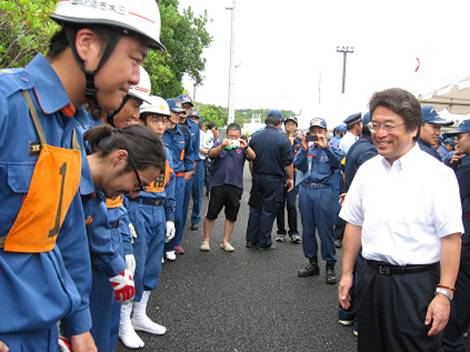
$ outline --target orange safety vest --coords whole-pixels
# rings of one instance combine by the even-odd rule
[[[30,114],[41,143],[39,155],[31,179],[29,188],[19,212],[3,243],[3,250],[7,252],[40,253],[49,251],[54,248],[58,234],[71,203],[78,190],[81,173],[81,154],[74,129],[72,136],[72,149],[53,146],[47,144],[39,117],[31,99],[30,93],[24,90],[23,95],[29,108]]]
[[[164,170],[161,170],[164,172],[161,172],[159,177],[150,183],[150,185],[145,188],[146,193],[147,192],[152,192],[159,193],[164,191],[167,184],[169,183],[171,174],[173,171],[169,164],[167,160],[165,160]]]

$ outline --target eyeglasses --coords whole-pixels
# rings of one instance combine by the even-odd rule
[[[139,175],[134,163],[133,162],[129,160],[129,164],[130,164],[135,174],[137,182],[136,182],[134,186],[136,191],[145,191],[146,186],[142,181]]]
[[[396,128],[405,124],[404,122],[399,124],[387,123],[383,123],[385,124],[374,122],[370,122],[368,125],[369,130],[374,133],[377,133],[381,129],[385,130],[387,132],[393,132]]]

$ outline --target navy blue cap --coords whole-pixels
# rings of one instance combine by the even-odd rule
[[[347,125],[351,125],[361,120],[361,113],[356,113],[349,116],[344,120],[342,121]]]
[[[363,125],[368,125],[371,121],[371,116],[370,111],[367,111],[364,115],[362,119]]]
[[[177,113],[179,112],[183,112],[186,111],[182,108],[181,103],[178,99],[172,98],[166,100],[169,106],[170,111]]]
[[[280,121],[282,121],[283,117],[282,118],[282,113],[278,110],[273,109],[268,112],[266,118],[267,118],[271,117],[276,119]]]
[[[465,120],[459,125],[457,129],[449,132],[446,132],[446,135],[453,136],[458,135],[464,133],[470,133],[470,119],[466,119],[468,120]]]
[[[177,97],[181,104],[191,104],[189,105],[193,106],[192,98],[188,95],[190,94],[183,94]]]
[[[295,122],[297,126],[298,124],[298,120],[296,116],[291,116],[287,117],[284,121],[284,123],[287,123],[289,121]]]
[[[344,123],[343,123],[339,124],[339,125],[335,127],[335,131],[338,132],[345,132],[343,133],[347,132],[347,125]]]
[[[449,137],[445,139],[444,138],[443,144],[448,144],[452,146],[453,147],[455,146],[455,142],[454,138],[450,137]]]
[[[315,127],[319,127],[325,129],[327,129],[327,125],[325,120],[323,118],[317,117],[315,118],[313,118],[310,122],[310,124],[309,128]]]
[[[201,119],[201,117],[199,111],[195,110],[191,110],[191,111],[188,116],[189,117],[196,117],[200,119]]]
[[[436,110],[431,106],[427,105],[422,107],[421,112],[422,123],[426,123],[438,125],[443,126],[449,126],[453,124],[453,122],[454,121],[446,120],[440,117]]]

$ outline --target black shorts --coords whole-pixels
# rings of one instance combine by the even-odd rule
[[[210,192],[210,196],[207,214],[207,219],[211,220],[215,220],[218,216],[223,207],[225,206],[225,213],[226,219],[232,222],[236,221],[240,206],[240,202],[243,190],[233,185],[228,185],[226,184],[221,186],[213,187]]]

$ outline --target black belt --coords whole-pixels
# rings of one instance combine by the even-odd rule
[[[154,206],[159,206],[163,205],[163,201],[162,199],[158,199],[140,198],[140,197],[138,198],[130,199],[130,201],[142,204]]]
[[[313,182],[309,182],[304,181],[302,184],[307,187],[313,189],[325,189],[330,188],[332,187],[328,184],[318,183]]]
[[[366,263],[371,267],[377,270],[379,274],[388,275],[404,274],[424,272],[429,271],[438,267],[439,263],[428,264],[422,265],[407,265],[403,266],[393,265],[383,262],[370,260],[366,260]]]
[[[116,221],[109,222],[108,225],[110,229],[115,229],[119,227],[119,220],[114,220]]]

